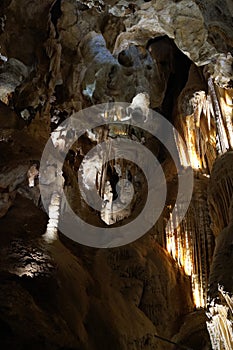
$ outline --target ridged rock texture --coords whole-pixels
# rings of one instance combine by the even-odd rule
[[[233,342],[232,328],[233,262],[233,111],[233,4],[231,0],[153,0],[149,1],[103,0],[2,0],[0,4],[0,298],[0,349],[72,350],[133,350],[156,349],[231,350]],[[45,145],[51,134],[63,121],[74,113],[90,106],[110,102],[126,102],[131,104],[133,114],[135,104],[146,114],[149,107],[160,113],[174,125],[185,141],[194,175],[194,188],[192,200],[186,215],[177,229],[166,225],[171,215],[179,220],[179,207],[173,210],[178,188],[176,168],[165,147],[150,135],[137,129],[105,127],[87,131],[72,145],[64,164],[61,184],[75,212],[93,225],[105,227],[126,222],[140,211],[145,203],[146,184],[144,175],[136,165],[122,159],[116,159],[106,164],[99,159],[90,159],[90,177],[96,177],[97,190],[109,204],[100,213],[90,209],[83,199],[79,186],[77,173],[85,155],[92,147],[108,138],[125,137],[140,142],[157,157],[162,166],[166,177],[168,193],[164,210],[157,223],[140,240],[119,248],[100,249],[83,246],[70,240],[58,231],[59,214],[63,207],[59,192],[50,197],[49,216],[45,212],[41,202],[39,184],[41,156]],[[131,179],[136,191],[132,205],[117,216],[113,215],[111,201],[116,195],[116,183],[121,173]],[[59,149],[63,148],[64,134],[61,129],[53,135]],[[186,167],[187,155],[183,154],[177,140],[182,166]],[[53,169],[48,166],[47,177],[53,182]],[[102,169],[100,179],[94,170],[96,163]]]

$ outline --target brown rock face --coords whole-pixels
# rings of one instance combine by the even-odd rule
[[[233,107],[232,6],[231,1],[156,0],[131,2],[123,0],[108,1],[44,0],[5,0],[0,3],[0,308],[0,349],[104,350],[173,350],[177,349],[214,350],[231,349],[233,342],[232,328],[233,258],[232,242],[233,236],[233,126],[232,115]],[[148,185],[142,169],[122,155],[120,148],[114,147],[116,157],[106,162],[101,152],[88,159],[87,152],[106,141],[110,151],[113,140],[130,141],[148,149],[161,165],[167,187],[165,205],[157,223],[137,241],[117,248],[98,249],[84,246],[70,240],[58,230],[59,220],[67,208],[61,195],[62,187],[73,210],[92,226],[110,230],[124,225],[127,235],[128,226],[142,211],[147,200]],[[166,146],[152,136],[159,127],[153,117],[152,110],[160,113],[175,126],[185,142],[187,150],[182,152],[182,141],[167,133],[165,141],[168,145],[173,144],[179,158],[182,176],[187,169],[193,168],[194,184],[192,200],[183,221],[179,220],[182,203],[175,204],[181,180],[174,161]],[[108,108],[103,114],[104,125],[87,128],[81,122],[76,129],[64,130],[62,123],[74,113],[92,105],[128,102],[126,113],[120,106],[114,116]],[[80,188],[79,172],[83,166],[88,175],[82,179],[85,186],[93,183],[104,204],[100,212],[88,206]],[[54,153],[49,154],[44,173],[41,164],[42,153],[51,133],[55,151],[64,156],[67,138],[71,144],[63,166],[60,170],[54,160]],[[125,202],[132,191],[118,183],[123,177],[134,186],[134,192],[129,207],[116,213],[113,208]],[[49,210],[46,215],[41,198],[42,186],[55,190],[47,199]],[[124,121],[135,121],[142,125],[152,118],[156,130],[147,131]],[[84,134],[73,143],[69,140],[81,129]],[[206,315],[207,307],[210,325],[207,332]],[[54,184],[58,178],[61,185],[58,192]],[[144,157],[142,163],[150,167],[148,158]],[[134,154],[135,148],[131,143],[130,149]],[[158,175],[150,173],[151,178]]]

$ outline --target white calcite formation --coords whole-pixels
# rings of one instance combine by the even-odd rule
[[[37,165],[35,164],[33,164],[29,169],[27,173],[28,180],[29,186],[30,187],[34,187],[35,185],[35,179],[38,178],[39,172],[37,168]]]
[[[60,205],[61,199],[59,193],[53,193],[50,204],[48,210],[49,219],[46,231],[44,235],[44,238],[46,242],[51,243],[57,240],[57,233],[59,220],[60,210]]]
[[[213,350],[231,350],[233,347],[233,298],[228,293],[224,292],[224,288],[219,286],[219,292],[221,299],[222,303],[219,303],[219,301],[212,301],[209,306],[207,315],[209,319],[207,323],[207,326],[210,336]]]

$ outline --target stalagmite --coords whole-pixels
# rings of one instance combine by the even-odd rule
[[[44,187],[46,192],[46,186],[49,186],[48,194],[52,193],[51,197],[47,199],[47,207],[49,218],[46,231],[43,237],[46,242],[51,243],[57,240],[57,237],[59,218],[61,210],[63,207],[64,203],[62,203],[61,196],[63,189],[64,183],[64,179],[62,171],[58,170],[56,162],[56,157],[51,153],[46,161],[48,166],[43,165],[43,170],[39,169],[40,184],[41,188]],[[66,139],[67,132],[68,131],[58,127],[56,132],[52,133],[51,138],[55,149],[60,153],[64,152],[66,144],[68,143],[68,139]]]
[[[48,221],[46,233],[44,234],[44,238],[46,242],[50,243],[56,240],[57,238],[57,234],[58,226],[60,211],[60,196],[58,193],[54,193],[51,199],[51,201],[49,207],[49,214],[48,212],[49,217],[49,221]]]

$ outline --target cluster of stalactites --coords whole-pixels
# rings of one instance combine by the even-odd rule
[[[118,149],[112,146],[111,137],[107,141],[107,159],[110,154],[114,155],[112,159],[108,161],[105,159],[103,151],[103,156],[100,160],[100,164],[95,176],[96,180],[97,191],[102,199],[102,208],[100,214],[101,220],[108,225],[111,225],[128,217],[129,217],[132,211],[132,207],[134,202],[133,197],[134,191],[131,182],[131,177],[136,171],[135,167],[122,158],[122,153],[118,154]],[[123,129],[113,130],[118,135],[122,135],[121,133]],[[120,133],[116,132],[120,130]]]
[[[206,195],[206,178],[203,180],[196,180],[194,195],[188,211],[184,219],[175,231],[172,225],[173,220],[170,220],[171,224],[166,229],[166,247],[173,257],[184,270],[187,275],[191,276],[193,293],[194,300],[196,307],[203,307],[206,305],[208,285],[207,284],[213,247],[212,233],[210,229],[210,220],[208,214],[207,202],[205,197]],[[179,220],[179,208],[174,208],[173,213],[176,220]]]
[[[196,178],[200,178],[200,176],[208,181],[214,163],[218,155],[226,154],[233,146],[233,104],[232,100],[233,94],[233,90],[221,88],[215,85],[210,77],[208,80],[207,88],[203,90],[203,84],[198,71],[195,67],[191,67],[188,81],[178,101],[178,109],[179,117],[176,126],[185,139],[188,155],[181,152],[179,142],[177,139],[177,147],[179,152],[182,165],[187,167],[189,158],[191,166],[195,170]],[[210,258],[213,250],[213,240],[210,226],[207,202],[202,196],[198,196],[198,192],[194,190],[194,197],[185,218],[179,227],[175,230],[171,227],[167,227],[166,238],[168,251],[170,251],[172,255],[185,270],[188,275],[192,276],[193,290],[194,298],[197,306],[205,306],[207,295],[207,285],[210,262]],[[226,214],[219,218],[219,224],[223,220],[227,221],[226,215],[228,215],[229,200],[221,202],[221,206]],[[232,184],[224,181],[222,188],[222,193],[229,194],[229,188],[232,188]],[[213,210],[219,201],[215,198],[211,203]],[[172,214],[178,216],[179,209]],[[221,228],[225,227],[223,222]],[[231,178],[227,180],[231,183]]]
[[[216,146],[216,131],[215,131],[213,115],[214,115],[211,101],[209,96],[203,91],[199,91],[194,94],[192,99],[190,102],[193,106],[193,114],[188,115],[181,119],[182,129],[186,144],[191,166],[194,170],[203,169],[207,170],[211,168],[216,156],[215,150]],[[185,166],[187,162],[185,156],[186,155],[181,154],[181,163]]]
[[[218,302],[213,301],[209,307],[207,315],[209,320],[207,322],[207,326],[210,336],[212,347],[213,350],[229,350],[233,349],[233,297],[228,294],[229,293],[224,292],[223,287],[219,287],[219,294],[220,292],[221,303],[216,303]]]
[[[192,84],[191,79],[196,72],[192,71],[188,82],[179,99],[179,116],[177,126],[184,138],[187,146],[188,154],[192,168],[203,172],[209,174],[212,168],[214,162],[217,156],[225,153],[233,148],[233,89],[226,89],[216,86],[211,78],[208,79],[208,89],[197,89],[202,87],[201,84],[197,85],[196,91]],[[187,166],[187,155],[180,153],[182,165]],[[178,149],[181,147],[177,144]]]
[[[106,154],[103,151],[103,157],[99,161],[100,165],[94,167],[98,169],[95,174],[97,190],[103,201],[102,208],[100,215],[102,220],[108,225],[111,225],[130,216],[133,207],[135,203],[134,191],[132,185],[131,186],[132,177],[138,173],[136,166],[135,166],[123,159],[123,156],[121,148],[113,147],[111,140],[117,138],[125,138],[142,143],[144,143],[144,139],[143,134],[134,129],[129,122],[132,118],[131,112],[135,109],[140,108],[141,114],[147,116],[149,112],[149,95],[146,93],[139,93],[133,98],[128,110],[120,106],[116,106],[112,109],[105,111],[104,116],[105,120],[109,122],[104,133],[101,127],[95,131],[97,143],[100,144],[105,141],[107,145]],[[110,161],[105,161],[111,153],[113,156]],[[113,122],[122,122],[122,124],[115,123]],[[133,147],[132,152],[135,151]]]

